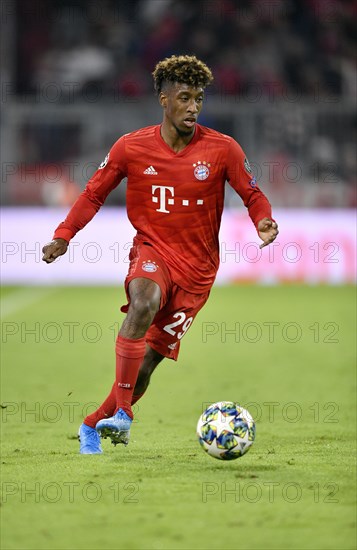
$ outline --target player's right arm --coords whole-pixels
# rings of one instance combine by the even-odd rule
[[[80,230],[91,220],[98,211],[111,191],[118,186],[127,173],[125,150],[125,135],[114,144],[114,145],[96,172],[88,182],[86,188],[80,195],[72,207],[64,221],[59,224],[55,231],[52,241],[43,247],[43,260],[47,263],[51,263],[60,256],[66,253],[70,241],[76,234]]]

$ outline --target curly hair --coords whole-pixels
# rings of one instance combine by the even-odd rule
[[[206,64],[199,60],[193,55],[178,55],[180,56],[173,55],[157,63],[156,67],[152,73],[154,81],[154,88],[159,95],[165,82],[176,83],[174,82],[183,83],[196,88],[200,87],[204,88],[213,81],[213,76],[211,71]]]

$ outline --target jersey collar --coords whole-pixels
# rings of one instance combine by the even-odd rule
[[[158,143],[162,149],[169,153],[174,157],[178,157],[185,156],[191,149],[195,144],[198,141],[201,131],[200,125],[196,123],[195,128],[195,132],[193,137],[187,146],[184,147],[181,151],[177,153],[172,149],[168,145],[163,139],[161,135],[161,125],[157,125],[155,129],[155,136]]]

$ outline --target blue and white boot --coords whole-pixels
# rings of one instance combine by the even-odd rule
[[[120,443],[126,445],[129,443],[130,431],[132,420],[122,409],[119,409],[117,413],[112,417],[107,418],[99,421],[96,425],[96,430],[100,437],[104,439],[110,437],[112,444],[116,445]]]
[[[96,430],[96,429],[90,427],[82,423],[79,429],[78,435],[78,439],[80,443],[80,454],[100,454],[103,452],[101,446],[100,438]]]

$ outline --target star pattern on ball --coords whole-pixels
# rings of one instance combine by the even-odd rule
[[[231,432],[232,430],[229,423],[235,419],[235,415],[231,415],[227,416],[223,415],[221,411],[220,410],[218,418],[216,422],[217,433],[217,437],[219,437],[222,432],[225,431],[229,431]]]

